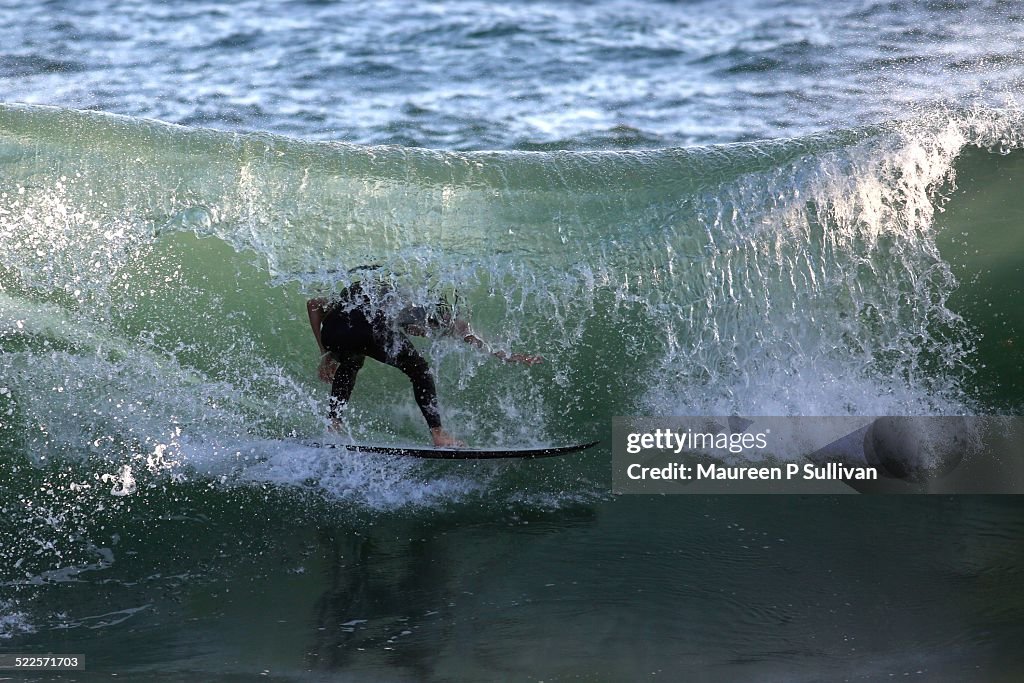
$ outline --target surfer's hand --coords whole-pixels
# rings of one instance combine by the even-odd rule
[[[530,366],[543,362],[542,356],[538,355],[530,355],[518,353],[512,353],[510,354],[503,351],[500,351],[493,354],[496,357],[506,362],[512,363],[513,362],[525,365]]]
[[[325,353],[321,358],[318,374],[320,380],[326,383],[332,383],[338,364],[329,353]]]

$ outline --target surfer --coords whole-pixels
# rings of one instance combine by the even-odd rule
[[[452,304],[442,299],[435,307],[407,306],[390,315],[383,306],[375,304],[359,282],[355,282],[334,299],[314,298],[306,302],[309,320],[321,353],[318,375],[321,380],[331,384],[330,416],[334,430],[341,429],[341,414],[346,407],[354,387],[356,377],[367,356],[401,370],[412,382],[416,402],[427,423],[435,446],[448,447],[466,445],[442,429],[435,384],[426,361],[416,349],[407,335],[426,336],[437,334],[459,338],[477,348],[490,350],[482,339],[475,334],[467,322],[457,317]],[[532,365],[543,361],[540,356],[492,351],[492,355],[504,361]],[[381,298],[393,294],[387,287],[380,287]]]

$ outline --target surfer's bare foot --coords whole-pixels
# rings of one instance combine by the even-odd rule
[[[442,447],[464,447],[466,443],[452,436],[440,428],[433,428],[431,431],[431,435],[435,446]]]

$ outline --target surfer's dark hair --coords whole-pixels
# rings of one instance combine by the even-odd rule
[[[456,312],[458,307],[459,297],[457,290],[453,290],[450,297],[443,294],[439,296],[437,302],[427,317],[426,323],[436,329],[445,328],[450,327],[456,317]]]
[[[450,296],[440,295],[433,304],[425,306],[408,306],[401,311],[398,318],[399,325],[406,327],[411,326],[428,327],[435,330],[447,330],[452,326],[456,318],[458,294],[454,292]]]
[[[423,306],[415,305],[404,308],[398,315],[398,324],[403,327],[413,325],[429,327],[436,330],[450,329],[457,317],[461,297],[456,288],[446,291],[435,289],[432,296],[434,303]],[[347,270],[348,275],[359,275],[349,289],[362,289],[359,282],[370,280],[386,292],[392,289],[386,278],[389,274],[393,276],[399,274],[384,270],[382,264],[371,263],[353,267]]]
[[[352,274],[363,271],[371,271],[380,270],[383,266],[380,264],[365,264],[357,266],[348,269],[346,274]]]

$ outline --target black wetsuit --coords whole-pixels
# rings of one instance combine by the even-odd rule
[[[366,356],[397,368],[407,375],[412,382],[416,401],[429,427],[433,429],[441,427],[436,388],[427,363],[415,348],[409,338],[396,328],[383,310],[373,311],[368,298],[357,284],[342,292],[340,298],[331,304],[321,325],[321,342],[339,364],[334,376],[332,386],[331,417],[337,418],[348,402],[354,387],[357,374],[362,367]]]

